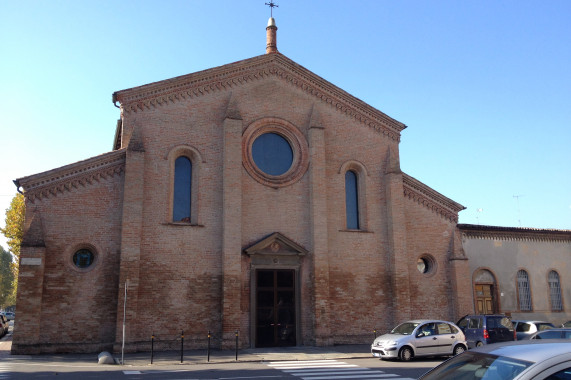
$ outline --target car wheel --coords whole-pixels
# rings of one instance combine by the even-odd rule
[[[453,355],[455,356],[460,354],[466,351],[465,347],[463,345],[459,344],[460,345],[455,346],[453,351]]]
[[[482,347],[483,346],[483,342],[480,341],[476,343],[476,347]]]
[[[404,347],[400,350],[399,355],[399,359],[402,361],[409,361],[414,357],[412,349],[409,347]]]

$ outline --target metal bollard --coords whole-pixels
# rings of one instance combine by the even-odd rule
[[[151,362],[149,363],[153,364],[154,350],[154,332],[151,337]]]
[[[184,332],[182,329],[181,334],[181,354],[180,352],[181,358],[181,364],[183,363],[183,359],[184,345]]]
[[[208,337],[207,354],[207,362],[209,362],[210,358],[210,344],[211,336],[211,332],[209,329],[208,333]]]
[[[236,342],[235,347],[235,356],[237,362],[238,360],[238,340],[239,334],[237,329],[235,332],[235,338]]]

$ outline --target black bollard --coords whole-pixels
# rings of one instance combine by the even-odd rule
[[[236,340],[235,347],[235,356],[237,362],[238,360],[238,340],[239,334],[237,329],[235,332],[235,342]]]
[[[207,354],[207,362],[209,362],[210,358],[210,345],[211,333],[209,329],[208,333],[208,337]]]
[[[152,334],[151,339],[151,364],[153,364],[154,350],[154,334]]]
[[[184,332],[182,329],[181,334],[181,354],[180,352],[181,358],[181,364],[183,363],[183,359],[184,345]]]

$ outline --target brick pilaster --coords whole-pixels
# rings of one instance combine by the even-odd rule
[[[12,354],[39,354],[40,332],[43,327],[41,321],[43,293],[46,249],[43,237],[43,231],[40,214],[33,209],[31,205],[26,204],[26,225],[20,250],[20,256],[17,299],[18,322],[14,325],[13,340],[11,350]]]
[[[388,235],[388,255],[390,266],[389,271],[391,278],[392,304],[392,312],[387,314],[394,318],[403,319],[407,319],[411,317],[411,312],[409,278],[408,262],[409,258],[407,254],[406,243],[407,236],[406,232],[405,201],[403,185],[403,175],[399,163],[398,155],[396,150],[389,149],[386,165],[385,179],[385,183],[387,214],[386,218]],[[392,325],[399,321],[394,320],[389,322]]]
[[[314,113],[309,131],[309,151],[311,164],[309,169],[311,230],[314,285],[314,323],[315,345],[320,346],[328,346],[333,344],[330,329],[330,319],[329,264],[328,252],[327,215],[325,141],[324,130],[319,124]]]
[[[222,315],[222,348],[233,348],[235,344],[235,331],[240,329],[241,309],[241,239],[242,231],[241,226],[242,206],[242,150],[241,146],[242,121],[237,110],[230,109],[223,123],[223,211],[222,262],[223,266]],[[241,332],[240,336],[248,336]]]
[[[130,142],[126,153],[123,208],[122,215],[121,253],[120,262],[120,270],[118,292],[116,336],[113,350],[117,352],[121,351],[123,338],[123,323],[124,313],[126,322],[125,335],[125,344],[126,350],[132,350],[128,344],[131,336],[130,332],[137,320],[139,278],[143,220],[144,190],[144,163],[145,153],[140,136],[134,134]],[[125,303],[125,285],[127,289],[126,313],[123,312]]]

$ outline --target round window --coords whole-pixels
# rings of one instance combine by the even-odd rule
[[[291,168],[293,161],[293,151],[288,141],[282,136],[276,133],[264,133],[255,139],[252,145],[252,155],[254,162],[259,169],[266,174],[274,176],[279,176],[286,173]]]
[[[417,268],[419,272],[423,274],[427,274],[432,272],[434,268],[434,261],[430,258],[426,256],[423,256],[417,260]]]
[[[290,122],[276,118],[264,118],[255,121],[248,126],[244,132],[242,142],[242,155],[244,167],[253,179],[264,185],[276,188],[288,186],[300,180],[309,166],[309,160],[308,145],[302,132]]]
[[[78,250],[74,253],[73,258],[73,262],[76,267],[80,269],[85,269],[89,267],[93,264],[94,260],[94,254],[88,249],[83,249]]]

